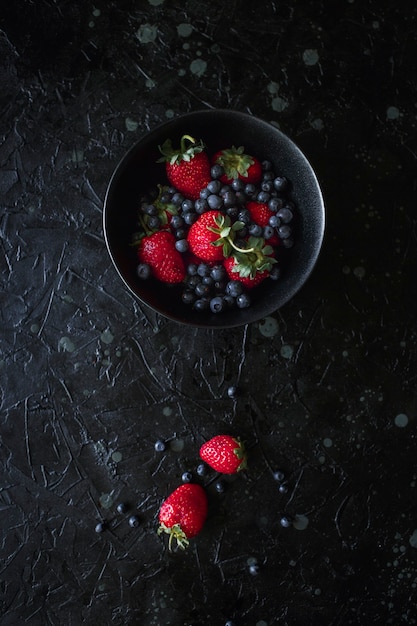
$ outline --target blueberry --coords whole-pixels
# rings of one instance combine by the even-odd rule
[[[208,310],[209,306],[209,302],[207,299],[201,298],[195,301],[193,307],[194,305],[194,309],[198,311],[204,311]]]
[[[210,195],[210,191],[206,188],[203,188],[200,192],[200,199],[207,200],[208,196]]]
[[[241,179],[237,178],[232,181],[231,186],[234,191],[240,191],[244,189],[244,183]]]
[[[226,271],[223,265],[216,265],[211,268],[210,275],[215,281],[219,281],[225,278],[226,274]]]
[[[201,214],[208,210],[208,206],[207,199],[205,198],[200,198],[195,201],[194,206],[195,211],[197,214]],[[209,194],[210,195],[208,191],[207,193],[207,198]]]
[[[227,486],[224,480],[217,480],[215,484],[215,489],[217,493],[221,494],[225,492],[227,488]]]
[[[167,191],[166,191],[162,193],[159,199],[162,204],[167,204],[171,202],[171,193]]]
[[[122,502],[118,504],[116,509],[119,514],[124,514],[126,513],[128,509],[128,505],[126,503]]]
[[[128,520],[129,524],[132,528],[135,528],[139,526],[140,522],[139,517],[136,515],[131,515]]]
[[[263,171],[262,180],[264,182],[270,182],[274,180],[275,176],[273,170]]]
[[[196,274],[196,275],[188,277],[187,282],[188,287],[191,289],[195,289],[196,286],[201,282],[201,278],[200,276]]]
[[[229,217],[234,221],[237,219],[239,213],[239,209],[235,206],[231,206],[226,208],[226,212]]]
[[[197,268],[197,273],[200,277],[209,276],[210,274],[211,269],[209,265],[206,263],[200,263]]]
[[[275,233],[275,229],[271,226],[265,226],[263,229],[263,238],[266,240],[268,240],[272,238]]]
[[[227,191],[223,196],[223,202],[225,207],[228,208],[234,206],[234,205],[236,201],[236,196],[234,192],[232,191]]]
[[[104,522],[99,522],[95,527],[95,532],[101,534],[99,533],[103,533],[106,529],[107,526],[105,522],[103,521]]]
[[[272,181],[264,180],[261,185],[261,189],[263,192],[267,192],[269,195],[273,190],[273,185]]]
[[[282,470],[278,470],[273,473],[273,478],[278,482],[283,482],[285,479],[285,474]]]
[[[210,301],[210,308],[213,313],[220,313],[224,310],[225,306],[224,299],[220,296],[214,296]]]
[[[283,482],[279,487],[279,492],[283,494],[287,493],[288,491],[288,484],[285,482]]]
[[[281,239],[286,239],[290,237],[292,233],[291,227],[286,224],[282,225],[278,228],[278,233]]]
[[[186,236],[186,231],[184,228],[180,228],[175,231],[175,237],[177,240],[184,239]]]
[[[243,209],[239,212],[238,217],[238,221],[240,221],[247,225],[251,222],[251,217],[249,212],[247,209]]]
[[[253,183],[249,183],[245,186],[244,190],[245,194],[250,197],[254,195],[256,191],[256,187]]]
[[[188,212],[184,214],[183,213],[183,218],[184,222],[187,226],[191,226],[198,218],[198,217],[197,213],[193,212]]]
[[[269,219],[269,225],[274,228],[276,228],[280,226],[281,224],[281,220],[278,216],[274,214]]]
[[[236,197],[235,195],[236,201],[236,203],[241,205],[245,205],[246,201],[247,201],[247,197],[243,190],[240,190],[236,192]]]
[[[158,210],[156,206],[152,204],[146,204],[142,205],[142,210],[146,215],[151,216],[157,216],[158,214]]]
[[[193,477],[191,472],[187,471],[183,473],[181,479],[183,483],[189,483],[191,482]]]
[[[227,390],[227,394],[229,398],[234,399],[238,396],[238,390],[237,386],[233,385],[230,385]]]
[[[264,159],[266,160],[262,161],[261,166],[263,171],[267,171],[271,170],[272,166],[272,164],[270,160]]]
[[[195,294],[200,298],[209,296],[210,292],[210,286],[205,284],[201,282],[195,286]]]
[[[274,179],[273,183],[276,190],[277,191],[282,192],[286,190],[288,186],[288,180],[283,176],[279,176]]]
[[[294,241],[292,237],[288,237],[284,239],[283,238],[282,243],[284,248],[288,249],[294,246]]]
[[[268,206],[271,211],[276,212],[282,208],[283,206],[283,202],[281,198],[273,197],[268,201]]]
[[[181,207],[183,212],[186,213],[191,211],[194,209],[194,205],[193,201],[189,199],[186,199],[182,202]]]
[[[189,276],[193,276],[197,275],[198,267],[198,265],[194,263],[190,263],[187,268],[187,273]]]
[[[236,626],[236,623],[232,620],[227,620],[224,626]]]
[[[258,564],[254,563],[249,566],[249,573],[254,576],[257,576],[259,573],[260,569]]]
[[[241,282],[237,280],[232,280],[227,283],[226,288],[226,294],[227,294],[235,298],[239,296],[243,293],[244,288]]]
[[[282,527],[287,528],[291,526],[291,520],[287,517],[285,516],[280,519],[280,523]]]
[[[225,294],[224,297],[225,306],[228,308],[232,308],[234,306],[235,300],[231,295],[227,294]]]
[[[207,188],[210,192],[211,194],[215,194],[216,195],[219,193],[222,186],[221,182],[218,180],[213,180],[208,183]]]
[[[202,477],[206,475],[208,470],[207,466],[205,463],[201,463],[197,466],[196,471],[198,476]]]
[[[182,294],[181,299],[182,297],[182,302],[187,305],[190,305],[194,303],[196,299],[196,297],[195,293],[190,290],[185,290]]]
[[[166,447],[166,446],[165,442],[161,440],[157,440],[154,445],[155,451],[160,452],[161,452],[165,451]]]
[[[137,267],[137,275],[140,279],[145,280],[149,279],[152,273],[151,269],[149,265],[145,263],[140,263]]]
[[[236,299],[236,304],[239,309],[248,308],[251,304],[251,299],[248,293],[241,293]]]
[[[179,215],[173,215],[171,219],[171,220],[170,224],[173,229],[176,230],[180,228],[184,225],[184,219]]]
[[[207,201],[209,208],[213,210],[218,210],[222,207],[223,203],[223,199],[219,196],[214,194],[212,194],[208,196]]]
[[[262,235],[263,231],[263,229],[260,225],[256,224],[251,224],[248,229],[250,235],[251,235],[255,237],[259,237]]]
[[[184,200],[184,198],[182,194],[178,192],[177,192],[175,193],[174,193],[171,199],[172,204],[173,204],[176,206],[181,206]]]
[[[211,275],[207,276],[203,276],[201,282],[205,285],[209,286],[211,288],[213,287],[215,282]]]
[[[271,269],[269,275],[269,277],[273,280],[278,280],[281,276],[281,269],[278,265],[274,265]],[[282,240],[285,241],[289,241],[287,240]]]
[[[161,223],[159,216],[155,215],[157,216],[148,216],[146,222],[147,225],[150,230],[156,230],[160,229]]]
[[[293,218],[293,214],[290,208],[286,206],[280,209],[277,214],[284,224],[288,224]]]
[[[189,245],[187,239],[183,238],[182,239],[178,239],[175,243],[175,247],[180,253],[184,253],[188,251],[189,247]]]
[[[215,164],[211,167],[211,171],[210,171],[212,179],[217,179],[221,177],[224,173],[224,169],[223,168],[220,164]]]
[[[270,199],[270,193],[269,193],[265,191],[260,191],[257,195],[257,201],[263,203],[268,203]]]

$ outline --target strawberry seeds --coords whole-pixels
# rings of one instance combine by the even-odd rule
[[[166,180],[162,180],[150,194],[141,198],[138,216],[139,233],[135,237],[139,262],[137,270],[138,277],[143,280],[155,279],[166,284],[177,284],[183,287],[181,295],[182,301],[196,310],[218,313],[233,307],[245,308],[251,305],[254,288],[268,279],[276,280],[280,277],[283,258],[294,244],[293,229],[295,205],[289,198],[290,184],[284,176],[277,175],[270,161],[261,161],[255,156],[246,154],[243,147],[226,147],[210,156],[202,140],[198,141],[189,135],[183,135],[178,148],[174,148],[169,138],[159,149],[162,155],[158,162],[165,162]]]

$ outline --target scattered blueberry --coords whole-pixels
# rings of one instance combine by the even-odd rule
[[[287,493],[288,491],[288,484],[285,482],[283,482],[279,487],[279,492],[283,494]]]
[[[197,467],[196,469],[197,475],[201,477],[206,475],[208,471],[207,465],[204,463],[200,463]]]
[[[221,177],[223,175],[224,171],[222,166],[218,164],[216,164],[211,167],[211,175],[212,179],[217,179]]]
[[[95,530],[95,532],[99,534],[104,532],[107,526],[105,522],[100,522],[96,525]]]
[[[188,471],[187,471],[183,473],[181,479],[183,483],[190,483],[192,480],[192,473]]]
[[[254,576],[256,576],[259,574],[260,568],[258,564],[256,563],[249,565],[249,573]]]
[[[127,504],[123,502],[122,502],[118,504],[116,509],[119,514],[125,514],[129,508]]]
[[[280,523],[282,527],[287,528],[291,526],[291,520],[287,517],[285,516],[280,519]]]
[[[220,192],[222,185],[222,183],[218,180],[213,180],[208,183],[207,188],[210,192],[212,194],[217,194]]]
[[[283,482],[285,479],[285,474],[282,470],[278,470],[273,473],[273,478],[278,482]]]
[[[233,385],[230,385],[227,390],[227,394],[229,398],[234,399],[238,396],[238,390],[237,386]]]
[[[161,452],[165,451],[166,447],[166,443],[161,440],[157,440],[155,443],[154,448],[155,446],[155,451],[160,452]]]
[[[187,252],[189,247],[187,239],[183,238],[184,239],[178,239],[175,243],[175,247],[179,252],[183,253]]]
[[[224,480],[217,480],[215,484],[215,489],[217,493],[221,494],[225,492],[227,488],[227,486]]]
[[[224,626],[236,626],[236,623],[235,622],[231,620],[227,620]]]
[[[232,280],[227,283],[226,288],[226,294],[227,294],[235,298],[239,297],[243,292],[243,286],[241,282],[237,280]]]
[[[138,516],[136,515],[131,515],[128,520],[129,524],[132,528],[135,528],[139,526],[140,525],[140,521]]]

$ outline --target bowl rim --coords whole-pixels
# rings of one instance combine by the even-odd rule
[[[103,203],[102,222],[104,238],[108,254],[119,277],[130,294],[137,300],[156,313],[183,326],[210,329],[220,329],[233,328],[256,322],[282,308],[301,290],[311,275],[316,265],[322,249],[326,223],[326,209],[322,190],[317,176],[309,160],[292,138],[270,122],[249,113],[233,109],[219,108],[197,109],[187,113],[180,114],[158,123],[149,130],[142,133],[117,162],[107,185]],[[320,209],[317,214],[316,243],[308,258],[308,265],[304,271],[301,279],[294,283],[289,285],[284,295],[280,298],[280,302],[275,308],[271,307],[270,312],[264,315],[248,315],[250,308],[242,310],[234,309],[233,316],[222,322],[222,314],[212,314],[207,318],[201,314],[192,321],[183,319],[179,316],[149,302],[134,290],[123,274],[118,264],[112,249],[107,223],[109,211],[109,204],[114,187],[128,163],[144,141],[151,142],[153,136],[159,136],[164,129],[187,120],[197,119],[205,116],[212,117],[216,116],[233,117],[259,124],[266,129],[270,129],[286,143],[290,146],[297,159],[301,160],[308,171],[315,190],[317,203]],[[241,317],[250,317],[242,321]]]

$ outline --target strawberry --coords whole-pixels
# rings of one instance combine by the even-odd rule
[[[198,144],[195,139],[188,135],[183,135],[180,141],[180,147],[177,149],[173,148],[171,140],[167,139],[159,149],[163,156],[157,162],[165,162],[166,172],[169,182],[188,199],[195,200],[200,197],[200,191],[207,186],[211,179],[210,164],[210,159],[205,151],[205,147],[201,140]]]
[[[240,179],[247,183],[258,184],[262,177],[262,166],[259,160],[251,155],[245,154],[243,146],[237,148],[233,146],[230,148],[221,150],[215,153],[212,159],[212,163],[223,166],[224,172],[220,180],[225,183],[229,183],[234,179]]]
[[[166,230],[161,230],[145,236],[141,239],[138,249],[138,257],[140,262],[148,264],[151,268],[154,276],[159,280],[166,283],[179,283],[184,280],[186,273],[184,262],[181,253],[176,250],[175,245],[175,238],[173,234]]]
[[[169,534],[169,548],[171,551],[172,541],[175,539],[180,548],[185,549],[189,543],[189,539],[197,535],[202,529],[206,519],[208,510],[208,505],[206,493],[200,485],[191,483],[187,483],[180,486],[172,492],[170,496],[162,503],[159,513],[159,519],[160,525],[158,530],[158,534],[165,532]]]
[[[229,435],[217,435],[201,446],[200,451],[200,455],[201,459],[217,472],[228,474],[234,474],[246,468],[246,455],[243,443],[241,442],[239,438],[235,438]]]
[[[269,209],[267,204],[262,202],[254,201],[250,201],[246,203],[246,207],[250,214],[252,221],[262,227],[268,226],[270,217],[275,214]],[[272,246],[276,246],[280,245],[281,241],[277,234],[275,234],[268,240],[268,244]]]
[[[239,280],[246,288],[252,288],[256,286],[269,276],[272,265],[278,262],[273,255],[273,249],[270,245],[266,244],[264,239],[259,237],[249,237],[244,248],[239,248],[234,244],[233,255],[224,260],[224,266],[231,280]]]
[[[219,211],[213,210],[204,212],[192,225],[189,230],[187,238],[190,251],[200,259],[209,262],[217,262],[230,255],[232,249],[235,232],[244,225],[238,222],[232,225],[230,218]]]

